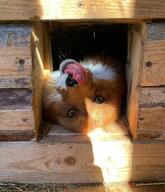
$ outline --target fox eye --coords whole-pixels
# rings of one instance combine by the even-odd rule
[[[104,102],[104,98],[100,95],[96,95],[94,99],[94,103],[95,102],[98,104],[102,104]]]
[[[77,110],[74,108],[72,108],[68,110],[67,115],[69,118],[74,118],[77,114]]]

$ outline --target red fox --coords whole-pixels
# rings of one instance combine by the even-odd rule
[[[110,58],[99,56],[93,57],[88,57],[83,60],[78,62],[72,59],[66,59],[61,63],[58,71],[51,72],[45,80],[43,100],[43,109],[45,118],[52,123],[57,123],[68,129],[69,129],[75,132],[80,132],[85,133],[91,130],[99,127],[103,128],[109,125],[117,120],[120,114],[121,108],[122,99],[124,96],[125,89],[124,80],[124,76],[120,70],[119,63]]]

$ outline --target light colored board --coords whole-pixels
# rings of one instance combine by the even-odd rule
[[[73,140],[77,142],[89,141],[89,137],[85,134],[79,133],[75,133],[57,124],[53,124],[47,123],[42,127],[43,134],[42,135],[44,136],[45,140],[52,139],[58,141],[72,142]],[[106,129],[102,128],[98,129],[93,132],[89,132],[89,134],[95,133],[94,134],[94,138],[92,139],[103,141],[107,141],[110,139],[116,139],[127,138],[129,135],[129,130],[128,125],[126,122],[125,118],[122,118],[119,122],[115,123],[113,123]],[[48,134],[48,138],[47,136]]]
[[[12,48],[8,47],[6,48],[0,48],[0,59],[1,57],[0,64],[0,76],[19,76],[17,77],[31,76],[32,72],[32,65],[30,48],[29,47],[27,48],[22,47],[16,48],[18,47],[14,47]]]
[[[32,87],[32,57],[30,47],[31,31],[32,33],[31,25],[27,24],[0,24],[0,77],[0,88],[23,88]]]
[[[19,131],[33,130],[34,128],[34,116],[33,111],[31,107],[28,108],[30,109],[7,110],[0,110],[0,130],[3,131],[3,130],[5,131],[9,130],[15,132],[13,131],[21,130]]]
[[[165,87],[155,87],[149,88],[151,87],[147,87],[143,88],[139,88],[139,104],[141,108],[145,108],[160,107],[164,107],[165,105]]]
[[[149,108],[140,108],[139,111],[138,125],[137,138],[142,139],[162,140],[165,140],[165,107],[159,106],[155,107]]]
[[[163,87],[154,87],[150,88],[146,87],[144,88],[139,88],[139,112],[138,121],[137,138],[140,139],[144,139],[161,140],[165,140],[165,88]]]
[[[34,82],[33,87],[34,85],[33,100],[33,107],[35,119],[35,128],[36,136],[37,138],[40,130],[40,129],[42,118],[42,86],[44,71],[44,67],[43,48],[43,24],[39,23],[41,22],[36,22],[35,24],[34,22],[33,29],[31,43],[33,55],[33,67],[34,73],[33,71]]]
[[[145,42],[144,45],[144,57],[141,72],[142,77],[141,78],[140,85],[143,86],[156,86],[165,85],[165,75],[164,77],[165,71],[165,22],[156,22],[154,23],[148,24],[144,24],[143,27],[146,28]]]
[[[0,0],[0,21],[13,20],[38,20],[67,19],[65,20],[72,19],[121,19],[126,20],[131,19],[135,20],[157,18],[165,18],[165,4],[164,0],[137,0],[139,1],[133,0],[126,1],[114,0],[101,0],[103,1],[95,0],[97,1],[90,0],[86,1],[72,0],[60,0],[56,1],[52,0],[14,0],[16,1],[10,0]]]
[[[0,168],[1,172],[0,177],[0,182],[10,182],[33,183],[74,183],[107,182],[117,182],[134,180],[147,181],[155,180],[160,181],[165,180],[165,144],[161,143],[136,143],[132,144],[128,138],[113,140],[112,138],[108,141],[97,141],[91,140],[91,142],[67,142],[57,142],[54,140],[47,142],[43,139],[40,143],[32,142],[7,142],[0,143]]]
[[[146,44],[144,50],[144,57],[142,69],[141,73],[142,75],[140,83],[141,86],[156,86],[165,85],[165,46],[165,40],[153,40],[155,41],[146,42]],[[165,39],[165,36],[164,37]]]
[[[143,32],[141,26],[142,25],[136,25],[131,28],[130,27],[129,36],[129,50],[131,51],[129,54],[128,62],[127,67],[127,80],[128,84],[127,107],[127,116],[131,132],[134,138],[136,137],[137,126],[138,120],[138,90],[139,78],[140,72],[139,74],[140,69],[140,65],[142,61],[143,55],[143,41],[142,36]]]

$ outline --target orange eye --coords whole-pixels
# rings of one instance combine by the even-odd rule
[[[77,110],[73,108],[72,108],[68,110],[67,115],[69,118],[74,118],[77,114]]]
[[[104,102],[104,98],[102,96],[98,95],[96,95],[94,99],[94,103],[95,102],[98,104],[102,104]]]

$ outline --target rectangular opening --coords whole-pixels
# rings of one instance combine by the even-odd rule
[[[127,87],[125,79],[126,79],[126,68],[127,58],[130,53],[128,53],[128,24],[115,24],[107,22],[45,22],[44,25],[44,45],[45,69],[49,69],[51,71],[55,71],[59,69],[60,63],[64,60],[69,58],[78,61],[84,60],[87,56],[96,55],[103,55],[108,58],[109,56],[117,61],[117,64],[120,65],[120,69],[124,75],[124,86]],[[45,120],[45,115],[43,115],[44,123],[43,132],[48,132],[49,130],[49,135],[57,135],[59,138],[59,135],[81,135],[81,133],[75,133],[59,125],[48,124]],[[128,134],[127,126],[125,125],[126,115],[126,110],[127,102],[126,104],[127,90],[122,98],[121,113],[118,122],[120,125],[118,130],[115,126],[111,128],[111,133],[121,132],[125,134]],[[105,133],[110,131],[105,129]],[[122,131],[119,129],[122,127]]]

